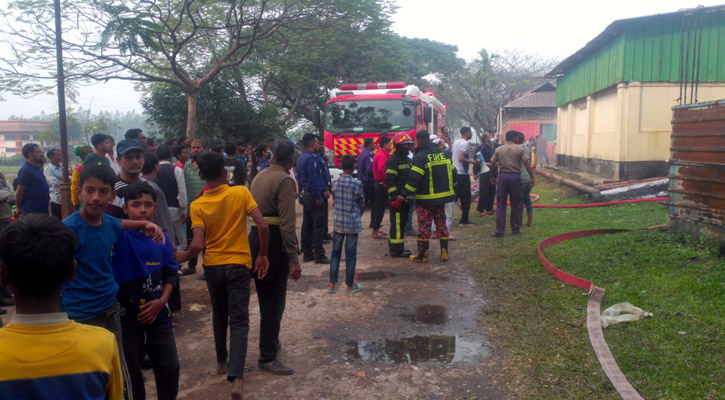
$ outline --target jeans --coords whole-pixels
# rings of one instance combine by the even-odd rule
[[[384,185],[382,182],[376,182],[375,189],[375,194],[374,203],[372,207],[371,220],[371,228],[375,230],[379,230],[381,226],[384,217],[387,201],[388,203],[388,195]]]
[[[169,329],[155,330],[143,332],[125,332],[123,336],[124,356],[127,362],[133,388],[133,396],[135,400],[142,400],[146,398],[142,368],[144,359],[144,353],[148,354],[152,364],[156,386],[157,398],[161,400],[174,400],[178,396],[180,368],[173,330]]]
[[[305,257],[313,257],[317,259],[325,258],[325,251],[323,247],[323,239],[325,235],[327,219],[327,209],[324,203],[320,206],[317,205],[315,196],[306,192],[301,200],[303,207],[303,218],[300,235],[301,237],[301,250]]]
[[[499,174],[497,189],[496,232],[497,235],[503,235],[505,230],[506,218],[507,198],[511,205],[511,212],[510,221],[512,233],[518,233],[521,227],[522,209],[520,204],[521,200],[521,179],[519,173],[511,173],[503,172]]]
[[[471,196],[471,184],[470,175],[466,174],[457,174],[458,192],[461,204],[460,204],[462,212],[461,218],[459,223],[465,223],[469,222],[469,212],[472,199]]]
[[[227,378],[230,382],[237,378],[243,378],[247,349],[247,343],[249,328],[249,316],[248,312],[250,292],[250,271],[246,266],[235,264],[225,264],[227,265],[204,266],[204,270],[212,306],[213,332],[217,359],[217,363],[225,363],[228,358]],[[229,353],[226,346],[227,328],[229,326],[230,336]]]
[[[127,364],[124,355],[122,332],[120,318],[120,307],[118,303],[114,301],[112,305],[104,314],[100,314],[96,316],[86,320],[76,322],[103,328],[114,334],[118,348],[121,367],[125,390],[128,400],[133,400],[133,392],[132,383]]]
[[[290,263],[288,254],[285,250],[284,245],[279,227],[275,225],[269,225],[269,242],[268,249],[269,269],[264,278],[259,280],[254,273],[254,278],[260,313],[260,338],[259,347],[260,353],[259,362],[264,363],[276,360],[279,346],[279,337],[281,321],[286,305],[286,294]],[[248,237],[254,263],[260,247],[257,227],[253,226]]]
[[[352,287],[354,283],[357,250],[358,234],[343,234],[338,232],[334,232],[333,239],[333,246],[330,265],[330,283],[337,283],[342,252],[343,240],[345,243],[346,270],[345,277],[345,282],[348,287]]]

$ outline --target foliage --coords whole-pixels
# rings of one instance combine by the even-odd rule
[[[723,321],[718,317],[725,298],[721,283],[725,278],[725,264],[712,247],[704,247],[663,230],[636,231],[578,239],[554,245],[544,251],[551,262],[566,271],[585,278],[606,289],[603,308],[625,300],[655,314],[655,318],[606,328],[605,337],[625,375],[644,398],[722,398],[722,343],[715,339],[723,335]],[[597,208],[534,210],[534,228],[525,228],[522,236],[490,240],[487,235],[494,230],[495,219],[483,218],[475,228],[462,228],[459,236],[487,237],[470,245],[466,239],[458,242],[465,250],[488,300],[483,312],[487,326],[491,328],[493,340],[499,343],[507,363],[505,370],[515,397],[525,399],[620,398],[606,377],[591,348],[586,329],[586,297],[581,289],[565,285],[542,267],[535,245],[547,237],[574,230],[601,228],[621,228],[632,229],[664,224],[667,219],[667,209],[658,203],[640,203]],[[539,204],[572,204],[588,202],[586,198],[568,189],[542,179],[532,190],[541,196]]]
[[[264,41],[256,41],[253,52],[245,63],[227,68],[214,79],[213,100],[209,98],[211,92],[201,91],[197,99],[199,136],[222,138],[231,135],[250,142],[291,130],[298,132],[312,129],[306,121],[311,121],[312,110],[323,107],[327,90],[346,82],[400,80],[425,86],[424,76],[432,70],[442,73],[449,71],[456,60],[455,47],[427,40],[402,38],[390,32],[389,16],[394,8],[386,3],[373,0],[349,0],[336,2],[332,17],[322,17],[313,23],[306,20],[295,21],[282,27]],[[182,121],[178,111],[187,107],[176,90],[159,85],[145,85],[146,98],[144,105],[147,111],[163,128],[164,137],[178,136]],[[266,127],[254,128],[256,119]],[[202,101],[209,105],[211,101],[215,106],[201,106]],[[242,116],[249,121],[242,124]]]
[[[245,101],[235,94],[225,81],[217,79],[199,92],[197,99],[198,115],[197,123],[198,129],[198,137],[206,143],[221,143],[242,141],[253,144],[261,144],[265,139],[282,136],[282,130],[275,121],[279,115],[271,108],[255,109],[250,103]],[[142,100],[142,104],[153,122],[158,126],[160,135],[166,140],[184,136],[187,107],[186,95],[174,86],[160,84],[154,86],[150,93]]]
[[[244,64],[258,41],[263,41],[288,24],[304,22],[312,26],[319,20],[333,19],[338,11],[336,0],[247,0],[223,2],[184,0],[164,4],[139,0],[100,0],[87,2],[64,1],[62,6],[64,33],[63,38],[64,60],[67,80],[84,82],[114,79],[162,83],[175,86],[187,94],[189,103],[186,135],[194,137],[196,125],[196,95],[224,69]],[[54,63],[55,41],[52,9],[47,3],[36,0],[14,0],[9,3],[8,9],[0,13],[0,34],[11,39],[8,47],[11,57],[0,58],[0,85],[13,93],[27,94],[46,90],[54,85],[54,75],[41,72]]]
[[[479,52],[478,57],[450,73],[437,76],[436,96],[447,104],[451,113],[480,131],[484,129],[496,129],[499,111],[505,104],[545,81],[543,75],[556,65],[556,60],[541,58],[514,50],[510,50],[491,54],[484,49]]]
[[[147,123],[148,116],[134,111],[122,112],[118,111],[114,112],[102,111],[94,113],[89,109],[81,107],[76,110],[70,109],[67,114],[67,130],[70,143],[79,143],[90,144],[89,138],[95,133],[103,133],[113,136],[116,142],[123,138],[125,131],[132,128],[140,128],[149,135],[153,135],[157,129],[153,124]],[[28,117],[11,115],[9,120],[27,120],[46,121],[50,122],[50,130],[41,133],[41,140],[49,143],[58,143],[60,139],[58,113],[48,114],[42,112],[38,115]]]

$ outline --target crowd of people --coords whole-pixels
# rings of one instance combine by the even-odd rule
[[[523,133],[508,131],[505,144],[497,148],[491,133],[486,133],[484,143],[474,151],[469,144],[473,130],[464,126],[459,139],[452,144],[445,128],[437,135],[421,129],[414,138],[404,132],[365,141],[359,156],[345,155],[339,159],[343,174],[332,182],[321,138],[314,134],[303,135],[301,153],[289,139],[278,139],[253,148],[242,143],[206,146],[201,141],[184,139],[157,144],[145,137],[140,129],[130,129],[116,145],[111,135],[93,134],[91,146],[78,146],[74,152],[82,161],[74,168],[71,182],[72,204],[76,211],[60,222],[60,151],[53,148],[44,153],[36,143],[22,148],[26,162],[19,171],[16,191],[0,173],[0,282],[8,284],[3,296],[16,304],[16,315],[0,334],[0,398],[43,397],[68,389],[61,398],[146,398],[142,370],[145,356],[151,361],[158,399],[176,399],[179,389],[180,366],[173,330],[172,313],[181,309],[180,276],[197,274],[198,256],[203,253],[203,274],[210,297],[217,373],[228,376],[233,400],[242,398],[249,323],[250,283],[254,280],[260,312],[259,371],[288,376],[295,371],[280,360],[280,324],[284,313],[288,278],[297,280],[302,276],[301,261],[329,265],[328,293],[336,293],[343,246],[345,250],[345,292],[352,295],[364,289],[355,279],[358,237],[363,230],[362,215],[369,207],[372,238],[388,240],[389,254],[417,263],[428,263],[431,238],[440,240],[440,261],[448,261],[450,232],[456,202],[460,199],[461,225],[474,225],[468,218],[472,195],[469,167],[473,167],[481,187],[478,209],[482,217],[493,214],[494,193],[498,204],[495,237],[504,236],[507,198],[511,198],[511,233],[520,235],[522,207],[526,204],[531,225],[530,192],[534,179],[530,164],[530,147],[523,146]],[[417,248],[412,252],[404,246],[414,212],[417,222]],[[301,203],[303,214],[298,243],[296,203]],[[385,213],[389,209],[390,233],[381,231]],[[14,200],[17,210],[13,224],[9,204]],[[332,241],[332,251],[328,259],[323,244]],[[333,208],[332,235],[329,231],[329,206]]]

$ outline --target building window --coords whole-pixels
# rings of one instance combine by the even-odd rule
[[[7,135],[6,133],[5,138],[5,140],[8,141],[14,141],[15,139],[15,135]]]
[[[31,140],[30,137],[30,135],[22,135],[22,139],[23,141],[27,141]]]
[[[37,141],[41,140],[40,139],[40,135],[32,135],[32,140]]]

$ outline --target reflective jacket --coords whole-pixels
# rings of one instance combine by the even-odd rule
[[[408,150],[396,150],[389,158],[385,165],[386,169],[385,178],[385,187],[391,201],[396,199],[403,189],[409,179],[410,169],[412,165],[411,161],[408,157]]]
[[[456,184],[454,179],[455,175],[455,171],[451,161],[437,145],[431,143],[419,148],[414,156],[409,179],[403,190],[404,198],[415,194],[416,204],[422,206],[443,204],[455,201],[454,188]]]

